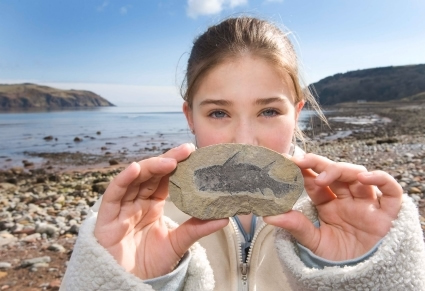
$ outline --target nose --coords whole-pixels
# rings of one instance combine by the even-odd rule
[[[235,122],[233,132],[233,137],[232,141],[233,143],[237,143],[253,145],[259,145],[258,140],[257,133],[255,127],[255,125],[247,119],[240,119]]]

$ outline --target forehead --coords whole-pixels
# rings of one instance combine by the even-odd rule
[[[290,77],[284,70],[279,70],[277,66],[263,58],[250,55],[247,55],[231,59],[228,59],[211,69],[206,73],[200,81],[194,94],[194,103],[201,102],[199,99],[212,98],[258,98],[282,96],[283,95],[294,102],[292,86],[287,84],[293,84]]]

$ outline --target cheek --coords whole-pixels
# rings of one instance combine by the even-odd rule
[[[295,123],[294,119],[290,118],[283,118],[285,119],[279,120],[279,124],[272,126],[264,127],[262,131],[258,134],[261,134],[260,139],[260,145],[281,153],[289,153],[294,134]]]
[[[203,147],[216,144],[225,143],[230,142],[226,136],[223,132],[219,132],[207,131],[203,130],[198,132],[197,132],[195,136],[197,145],[199,147]]]
[[[260,143],[260,145],[280,153],[289,153],[292,141],[292,134],[291,136],[289,132],[284,132],[286,133],[280,133],[280,135],[278,135],[268,136],[267,139],[263,139],[263,142]]]
[[[194,118],[194,124],[196,143],[198,147],[203,147],[207,146],[221,143],[228,142],[226,138],[226,132],[222,130],[218,130],[213,127],[208,121],[203,118]]]

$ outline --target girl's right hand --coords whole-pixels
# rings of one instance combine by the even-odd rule
[[[163,219],[163,209],[168,193],[168,175],[176,168],[177,163],[187,158],[195,149],[194,144],[184,144],[158,157],[150,158],[136,163],[134,162],[112,180],[104,194],[99,211],[94,233],[99,243],[106,248],[119,264],[127,271],[132,273],[142,279],[149,279],[164,275],[172,271],[186,252],[197,240],[218,230],[227,225],[228,219],[205,221],[194,218],[190,219],[175,229],[168,229]]]

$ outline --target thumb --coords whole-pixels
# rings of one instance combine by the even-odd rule
[[[180,257],[183,256],[192,245],[201,238],[208,235],[213,233],[225,227],[229,222],[229,218],[217,220],[201,220],[193,217],[188,220],[178,227],[170,231],[170,237],[171,243],[175,251]]]
[[[286,230],[301,244],[307,248],[314,252],[319,244],[320,238],[320,232],[306,216],[298,211],[292,210],[288,212],[280,215],[263,217],[264,222],[282,228]]]

